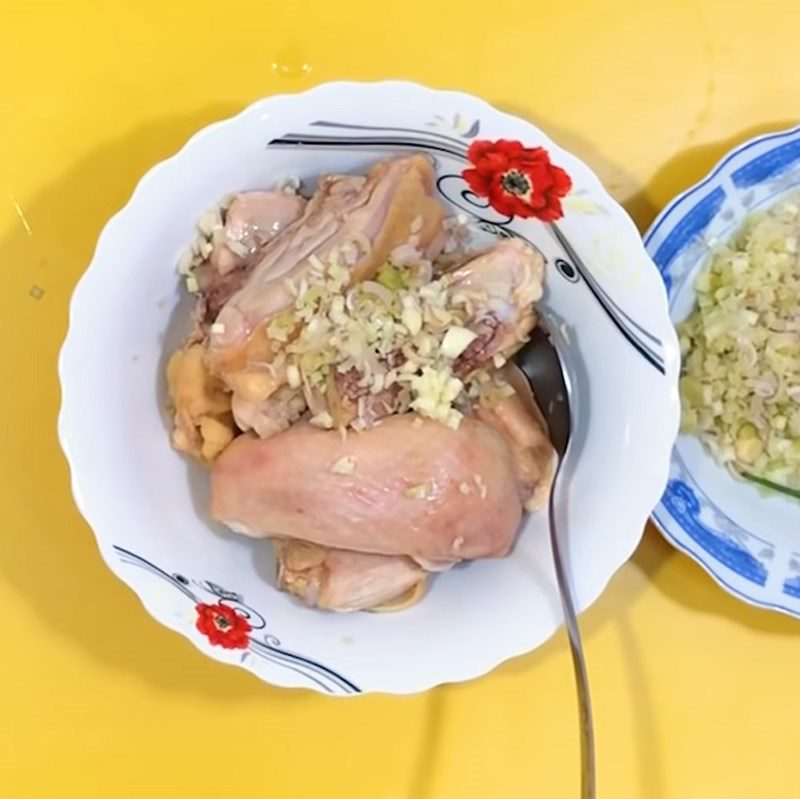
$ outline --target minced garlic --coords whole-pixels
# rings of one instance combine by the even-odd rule
[[[330,468],[330,471],[335,474],[348,476],[354,474],[356,470],[357,464],[356,458],[352,456],[343,456],[336,461]]]
[[[325,429],[333,429],[333,420],[329,412],[323,411],[313,416],[309,419],[309,423],[313,426]]]
[[[290,388],[296,389],[301,386],[301,378],[299,368],[294,364],[289,364],[286,369],[286,379]]]
[[[465,327],[454,325],[447,330],[442,341],[440,350],[443,355],[448,358],[454,359],[461,355],[472,342],[477,338],[477,334]]]

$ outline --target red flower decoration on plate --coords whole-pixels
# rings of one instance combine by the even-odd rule
[[[525,148],[520,141],[500,139],[496,141],[478,140],[470,145],[467,155],[474,167],[463,170],[462,176],[476,195],[488,198],[490,206],[500,213],[524,218],[533,217],[551,223],[563,216],[560,199],[569,193],[573,182],[564,170],[552,164],[546,150],[540,147]]]
[[[221,646],[227,649],[246,649],[249,645],[249,639],[248,634],[252,628],[248,621],[229,607],[220,603],[211,605],[198,603],[196,609],[198,616],[196,623],[196,628],[209,639],[211,644]]]

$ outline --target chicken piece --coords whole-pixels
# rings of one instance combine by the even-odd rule
[[[294,299],[286,282],[296,286],[310,274],[312,255],[324,262],[334,249],[351,252],[350,263],[346,263],[351,283],[373,277],[393,249],[409,239],[413,222],[419,218],[422,224],[416,234],[421,248],[428,247],[442,229],[443,209],[434,195],[434,175],[431,163],[425,156],[415,155],[382,161],[374,165],[366,176],[329,176],[323,179],[303,215],[265,248],[260,262],[253,268],[241,289],[231,297],[218,316],[219,329],[210,336],[209,362],[213,372],[225,377],[254,363],[268,364],[282,348],[282,342],[270,341],[265,329],[271,318],[290,306]]]
[[[464,418],[457,430],[410,413],[389,417],[370,430],[342,438],[338,431],[321,430],[301,422],[265,441],[243,435],[234,441],[213,464],[211,487],[211,513],[233,530],[256,537],[290,537],[336,548],[446,562],[461,559],[504,556],[511,548],[522,511],[517,489],[513,456],[504,438],[491,427],[474,418]]]
[[[236,432],[231,413],[231,397],[225,386],[208,373],[203,358],[203,350],[201,344],[195,343],[175,352],[171,357],[167,366],[168,388],[174,411],[172,440],[175,448],[192,456],[203,462],[210,462],[230,443]]]
[[[529,383],[519,367],[509,363],[501,372],[516,393],[490,405],[479,404],[475,412],[478,418],[495,428],[505,437],[513,453],[517,482],[524,507],[531,512],[539,510],[547,503],[552,486],[558,461],[558,456],[549,438],[545,421],[535,401],[534,395]]]
[[[213,247],[209,260],[200,266],[195,272],[202,305],[197,314],[200,321],[207,324],[214,320],[220,310],[235,292],[241,288],[251,269],[258,261],[266,245],[288,226],[302,215],[307,202],[302,196],[290,193],[254,191],[236,195],[225,212],[225,227],[214,234]]]
[[[300,540],[275,539],[274,544],[277,566],[278,587],[300,598],[308,605],[339,611],[352,611],[368,609],[383,610],[403,610],[423,595],[427,575],[425,571],[411,559],[403,556],[386,556],[326,548]]]
[[[174,353],[168,364],[167,375],[170,396],[175,409],[172,441],[177,449],[205,462],[212,461],[237,433],[232,414],[232,398],[228,388],[208,371],[202,345],[209,325],[228,298],[240,288],[259,250],[302,213],[307,200],[297,195],[277,192],[250,192],[237,195],[227,208],[222,237],[216,235],[210,259],[195,270],[195,277],[198,282],[199,296],[195,314],[197,326],[181,349]],[[240,251],[238,255],[230,246],[236,246]],[[249,415],[240,408],[240,415]],[[249,416],[256,416],[250,409]]]
[[[453,372],[462,379],[497,356],[507,359],[526,340],[537,319],[533,303],[541,298],[544,273],[544,261],[538,252],[520,240],[512,239],[499,242],[450,273],[451,301],[465,306],[472,318],[468,326],[477,336],[453,364]],[[336,426],[346,426],[358,415],[357,402],[362,402],[361,418],[368,424],[394,412],[401,387],[398,383],[373,395],[369,386],[361,382],[362,375],[354,368],[343,374],[336,373],[327,394],[329,409]],[[391,354],[384,364],[389,369],[402,364],[406,358],[399,351]]]
[[[540,299],[543,293],[544,261],[540,253],[518,239],[505,239],[450,273],[453,299],[460,297],[473,309],[474,321],[469,327],[478,335],[454,363],[454,372],[460,376],[468,375],[474,369],[497,355],[507,359],[525,342],[537,319],[534,303]]]
[[[380,419],[396,412],[396,404],[402,388],[399,382],[374,394],[369,385],[361,385],[362,374],[354,368],[343,373],[335,371],[329,381],[324,399],[325,409],[330,413],[334,427],[347,427],[359,416],[367,426],[371,426]],[[401,365],[404,360],[402,354],[398,352],[383,360],[385,367],[390,369]]]

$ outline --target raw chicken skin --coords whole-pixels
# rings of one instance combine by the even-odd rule
[[[338,611],[350,611],[379,608],[398,610],[417,600],[421,594],[427,577],[426,572],[411,559],[403,556],[386,556],[326,548],[303,541],[276,539],[274,545],[278,571],[278,587],[301,598],[308,605]]]
[[[255,191],[235,195],[225,213],[224,229],[214,234],[213,247],[209,260],[200,266],[195,273],[199,288],[202,306],[197,316],[204,322],[211,322],[233,294],[241,288],[251,270],[270,241],[303,214],[307,201],[302,196],[288,193],[271,191]],[[247,251],[246,255],[235,253],[231,246]]]
[[[214,245],[210,260],[217,272],[224,275],[241,265],[245,261],[254,263],[258,261],[264,246],[289,225],[302,215],[308,201],[299,194],[274,191],[253,191],[236,195],[230,203],[226,212],[223,240]],[[238,255],[225,242],[236,242],[249,251],[247,256]]]
[[[440,561],[504,556],[511,548],[521,515],[513,457],[503,437],[481,421],[466,417],[456,430],[411,414],[388,417],[377,426],[342,439],[338,431],[321,430],[301,422],[265,441],[244,435],[233,441],[212,466],[211,515],[236,531],[257,537],[274,536],[296,538],[335,548]],[[356,467],[352,474],[335,473],[347,456]]]
[[[497,354],[507,359],[521,346],[536,323],[536,314],[533,303],[541,297],[544,274],[543,256],[526,244],[516,239],[498,242],[450,274],[454,299],[463,294],[469,300],[472,318],[467,324],[478,336],[454,363],[454,372],[461,377],[486,364]],[[400,389],[399,383],[374,395],[368,386],[359,385],[361,374],[354,369],[343,374],[337,372],[327,394],[327,407],[336,427],[348,425],[357,415],[357,402],[360,396],[363,407],[362,418],[369,424],[392,413],[395,400]],[[398,350],[386,365],[394,367],[404,363],[404,356]]]
[[[214,246],[209,259],[198,267],[195,274],[200,289],[194,315],[196,326],[181,349],[173,353],[167,367],[168,390],[175,409],[172,440],[176,448],[204,462],[210,462],[232,439],[237,432],[232,415],[232,399],[226,385],[210,374],[203,344],[209,325],[225,302],[243,283],[257,251],[302,213],[306,200],[296,195],[276,192],[250,192],[237,195],[227,208],[224,231],[216,231]],[[238,256],[227,246],[226,241],[236,241],[256,249],[249,257]]]

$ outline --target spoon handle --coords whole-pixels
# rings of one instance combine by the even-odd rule
[[[556,493],[557,473],[551,491],[548,505],[550,528],[550,538],[558,584],[571,651],[577,689],[581,736],[581,799],[596,799],[596,773],[594,732],[589,684],[584,654],[573,600],[555,522],[554,498]]]

